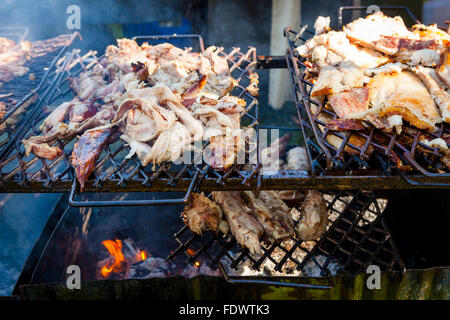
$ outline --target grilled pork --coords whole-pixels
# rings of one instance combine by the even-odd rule
[[[57,140],[71,139],[89,129],[105,130],[114,128],[122,133],[121,138],[131,147],[127,158],[136,154],[144,166],[150,163],[156,164],[166,161],[174,161],[180,158],[184,151],[192,149],[194,141],[210,140],[211,160],[212,166],[217,169],[226,169],[234,163],[244,144],[240,134],[240,118],[244,111],[245,101],[227,94],[234,86],[226,57],[221,56],[221,49],[210,47],[200,54],[181,49],[166,43],[152,46],[145,43],[140,46],[133,40],[119,39],[116,46],[109,46],[103,59],[91,69],[70,80],[70,86],[76,96],[72,101],[66,102],[55,108],[40,127],[42,134],[24,140],[27,155],[32,152],[38,156],[50,159],[56,157],[62,152],[55,144]],[[83,139],[76,145],[81,151],[89,139]]]
[[[31,60],[31,49],[32,45],[31,42],[25,41],[17,44],[13,41],[9,39],[4,38],[0,38],[0,84],[3,82],[8,82],[17,77],[25,75],[29,70],[25,65],[30,58]]]
[[[393,18],[385,16],[381,11],[363,18],[360,18],[344,26],[343,30],[347,35],[348,38],[362,45],[391,55],[395,54],[399,50],[394,45],[386,42],[384,37],[393,37],[414,38],[412,33],[407,29],[401,17],[398,16]]]
[[[350,115],[354,113],[358,113],[365,112],[369,107],[369,90],[366,86],[362,88],[355,88],[335,94],[329,95],[329,102],[333,109],[340,118],[345,118]]]
[[[402,116],[405,121],[420,129],[424,129],[430,131],[434,131],[436,124],[442,121],[436,104],[427,89],[420,80],[412,73],[408,71],[403,71],[399,73],[389,74],[381,74],[377,75],[371,79],[368,85],[370,92],[370,103],[373,107],[366,112],[373,114],[377,114],[381,117],[396,115]],[[354,119],[360,117],[352,115]]]
[[[270,243],[271,243],[290,238],[294,235],[292,217],[290,222],[288,218],[289,211],[285,203],[282,209],[272,205],[267,206],[265,202],[260,198],[256,198],[251,191],[245,191],[241,193],[241,195],[245,202],[248,208],[250,208],[252,214],[258,221],[264,230],[264,234],[263,239]],[[286,207],[287,212],[282,211]]]
[[[241,246],[248,249],[252,255],[262,255],[262,250],[259,238],[264,234],[264,229],[254,217],[250,214],[250,210],[246,205],[239,192],[234,192],[222,191],[220,192],[212,192],[212,196],[215,202],[220,205],[224,213],[230,228],[231,232]]]
[[[77,179],[80,184],[80,191],[83,191],[85,183],[94,169],[95,163],[114,130],[112,127],[107,129],[95,130],[86,131],[83,135],[82,134],[74,146],[71,159],[71,163],[75,171]]]
[[[328,221],[328,213],[325,200],[320,192],[311,190],[307,194],[305,199],[300,209],[301,218],[295,227],[295,231],[299,239],[306,241],[314,240],[320,237],[326,230],[327,225]]]
[[[450,123],[450,94],[444,89],[445,85],[439,78],[436,73],[435,69],[420,66],[412,67],[412,71],[420,78],[427,88],[435,102],[439,107],[442,118],[445,122]]]

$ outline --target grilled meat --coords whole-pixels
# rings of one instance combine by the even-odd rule
[[[80,184],[80,190],[83,191],[85,183],[94,169],[95,163],[114,130],[112,127],[107,129],[95,130],[86,131],[83,135],[82,134],[74,146],[71,159],[71,163],[75,171],[77,179]]]
[[[373,107],[367,111],[372,114],[377,114],[381,117],[393,115],[399,115],[411,124],[420,129],[434,131],[436,124],[441,122],[441,117],[435,103],[427,89],[420,80],[409,71],[403,71],[400,73],[388,74],[379,74],[372,78],[368,85],[370,92],[370,103]],[[356,115],[351,117],[358,118]]]
[[[345,118],[350,115],[354,113],[361,113],[366,111],[369,107],[369,90],[366,86],[362,88],[355,88],[335,94],[329,95],[329,102],[333,109],[340,118]]]
[[[311,96],[313,97],[339,93],[354,88],[360,88],[364,86],[364,84],[368,82],[368,77],[364,75],[364,70],[351,62],[342,62],[341,64],[329,66],[322,66],[319,70],[319,76],[311,92]]]
[[[246,207],[245,203],[239,192],[234,192],[222,191],[220,192],[212,192],[212,196],[215,202],[220,205],[224,213],[230,228],[231,232],[241,246],[248,249],[252,255],[262,255],[262,250],[259,238],[263,235],[264,231],[263,227],[258,222],[250,213],[250,209]]]
[[[385,16],[382,12],[377,12],[377,13],[370,15],[365,18],[360,18],[344,26],[343,30],[349,39],[369,48],[391,55],[395,54],[399,49],[391,43],[387,43],[385,37],[393,37],[414,38],[413,34],[407,29],[401,17],[395,17],[393,18]]]
[[[320,112],[316,117],[326,125],[318,125],[321,131],[328,129],[345,132],[359,130],[364,130],[367,126],[365,122],[385,132],[390,132],[394,129],[401,135],[403,120],[418,128],[432,133],[436,128],[436,124],[447,121],[449,116],[448,76],[447,71],[450,35],[435,26],[414,25],[409,31],[400,17],[390,18],[379,12],[364,18],[358,19],[344,26],[343,31],[330,31],[327,27],[327,20],[322,17],[318,17],[316,35],[297,49],[298,53],[309,61],[306,62],[310,71],[308,80],[314,84],[310,95],[321,101],[328,99],[327,108],[332,107],[339,119],[335,119],[324,112]],[[358,135],[350,135],[349,143],[363,148],[366,140]],[[328,133],[326,140],[338,150],[342,142],[341,138]],[[357,156],[360,151],[347,147],[343,151]],[[314,106],[310,106],[314,114],[318,109]]]
[[[278,192],[274,191],[261,191],[259,196],[263,202],[265,206],[269,209],[272,214],[279,217],[283,222],[284,228],[287,228],[290,233],[294,225],[294,223],[291,213],[290,215],[290,210],[291,210],[288,206],[284,201]]]
[[[299,239],[305,241],[314,240],[320,237],[326,230],[327,225],[328,221],[328,214],[325,200],[320,192],[311,190],[307,192],[306,198],[301,206],[300,212],[301,214],[301,218],[295,228],[295,231]]]
[[[440,78],[447,86],[449,89],[450,87],[450,43],[448,43],[446,49],[445,53],[444,53],[442,61],[436,69],[437,74]]]
[[[4,82],[8,82],[17,77],[25,75],[29,70],[25,65],[30,58],[31,60],[31,51],[32,43],[27,41],[17,44],[10,40],[4,38],[0,38],[0,83]]]
[[[261,151],[261,162],[264,170],[279,170],[281,166],[282,162],[280,158],[286,153],[287,144],[291,138],[291,134],[286,134],[278,139],[272,142],[270,146],[266,148]]]
[[[222,220],[223,214],[221,208],[213,201],[209,199],[202,194],[197,193],[193,193],[189,199],[182,213],[183,222],[194,232],[201,235],[203,231],[209,230],[217,233],[220,231],[226,234],[228,231],[228,225],[226,221]]]
[[[3,117],[5,116],[7,110],[6,109],[6,104],[4,102],[0,102],[0,120],[4,118]]]
[[[145,43],[140,46],[133,40],[119,39],[116,46],[109,46],[103,59],[97,65],[75,78],[70,79],[70,86],[76,95],[72,101],[66,102],[55,108],[40,127],[42,134],[24,140],[27,155],[32,152],[41,157],[53,158],[62,152],[55,144],[56,140],[71,139],[89,129],[105,130],[113,128],[121,132],[121,137],[131,148],[128,158],[136,154],[144,166],[150,163],[156,164],[166,161],[174,161],[180,158],[184,151],[191,149],[194,142],[209,139],[212,158],[212,166],[218,169],[226,169],[234,163],[238,154],[243,148],[243,140],[237,132],[240,127],[240,118],[244,111],[245,101],[227,94],[234,86],[226,58],[221,56],[221,49],[210,47],[201,54],[183,50],[166,43],[152,46]],[[81,151],[89,139],[83,139],[76,145]]]
[[[450,94],[444,89],[445,85],[438,77],[435,70],[432,68],[428,68],[420,66],[412,67],[412,71],[420,78],[427,88],[435,102],[438,106],[443,119],[445,122],[450,123]]]
[[[266,206],[266,202],[262,201],[262,197],[257,199],[251,191],[245,191],[240,193],[248,208],[250,208],[252,214],[258,221],[264,230],[264,234],[263,239],[270,243],[279,241],[290,238],[294,235],[293,226],[293,222],[287,219],[287,214],[290,214],[285,203],[284,206],[287,210],[286,214],[279,208],[272,206]]]
[[[288,170],[309,170],[310,166],[307,153],[305,148],[303,147],[296,147],[294,148],[289,150],[287,154],[287,163],[285,167]]]

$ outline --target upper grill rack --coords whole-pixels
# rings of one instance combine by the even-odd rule
[[[336,119],[337,116],[334,111],[325,108],[325,101],[321,104],[311,99],[310,94],[313,84],[305,78],[307,74],[307,67],[302,58],[298,56],[295,49],[314,34],[310,31],[303,27],[299,33],[287,27],[284,33],[288,41],[289,49],[287,57],[293,91],[295,97],[299,119],[304,136],[309,157],[312,165],[313,175],[332,174],[349,174],[363,177],[365,176],[384,177],[398,175],[404,179],[410,187],[448,187],[450,183],[450,174],[441,173],[444,168],[442,163],[438,160],[442,153],[437,147],[431,147],[420,142],[423,133],[418,129],[405,125],[401,135],[384,133],[371,127],[366,132],[349,132],[343,133],[330,130],[325,127],[324,117]],[[448,138],[450,134],[450,128],[449,124],[441,123],[435,133],[429,135],[433,138]],[[341,141],[339,147],[330,143],[328,139],[337,139]],[[341,18],[343,9],[353,10],[361,10],[361,7],[350,7],[340,9]],[[389,9],[402,9],[402,7],[385,7]],[[399,162],[403,165],[398,167]]]
[[[43,99],[42,95],[48,92],[48,87],[52,84],[58,68],[65,51],[71,46],[78,34],[74,33],[60,36],[46,40],[32,42],[31,62],[26,65],[30,69],[28,73],[3,84],[0,91],[1,95],[11,93],[8,97],[0,99],[7,105],[7,111],[1,121],[0,130],[2,134],[0,138],[0,159],[4,159],[9,151],[10,147],[15,135],[21,132],[22,124],[29,119],[29,115],[33,113],[34,107],[40,102],[35,102]],[[22,36],[15,35],[13,31],[8,32],[4,35],[9,35],[17,37],[22,42],[27,32]],[[4,34],[5,30],[1,29],[0,35]],[[33,74],[33,78],[29,77]]]
[[[385,271],[404,270],[405,266],[398,252],[382,215],[386,204],[386,200],[376,198],[372,192],[355,192],[342,191],[334,193],[327,192],[324,196],[329,212],[329,223],[326,233],[317,241],[304,241],[293,239],[270,245],[263,245],[264,256],[257,258],[250,255],[247,249],[243,249],[229,233],[226,237],[221,234],[217,235],[211,232],[205,232],[202,237],[194,233],[186,226],[173,235],[177,245],[167,258],[170,262],[184,256],[188,263],[200,262],[209,264],[213,268],[220,267],[226,278],[232,278],[242,273],[245,267],[254,270],[256,275],[263,275],[276,276],[282,275],[295,276],[326,276],[332,273],[347,272],[351,274],[357,274],[366,270],[369,265],[375,264]]]
[[[164,163],[154,168],[150,165],[143,168],[138,158],[125,159],[128,150],[123,141],[119,140],[113,144],[106,146],[98,160],[91,179],[87,182],[85,190],[94,192],[103,191],[149,191],[186,190],[191,185],[193,177],[198,175],[198,181],[204,181],[208,180],[221,185],[230,180],[239,184],[243,184],[243,188],[251,188],[250,179],[256,179],[260,167],[258,163],[251,164],[251,169],[247,165],[245,171],[241,169],[242,165],[234,165],[224,172],[214,170],[205,164],[182,164]],[[57,141],[58,146],[63,150],[63,154],[53,161],[38,158],[33,155],[25,156],[23,146],[20,140],[41,133],[37,129],[48,114],[40,111],[29,123],[21,135],[13,144],[8,157],[0,164],[2,185],[11,189],[51,192],[66,191],[75,188],[74,176],[70,161],[71,152],[76,139],[68,141]],[[247,104],[245,113],[240,125],[257,129],[258,119],[258,106],[257,99],[249,94],[246,89],[250,82],[250,75],[256,67],[256,49],[251,47],[244,52],[237,48],[226,54],[222,48],[219,54],[227,58],[230,67],[231,73],[237,84],[231,93],[245,100]],[[75,49],[70,55],[63,70],[60,75],[60,80],[54,84],[45,100],[40,101],[37,109],[41,110],[44,105],[56,106],[65,101],[69,101],[74,97],[69,85],[69,78],[74,77],[98,64],[101,59],[97,57],[95,52],[89,52],[83,55]],[[161,36],[139,37],[136,41],[169,41],[183,37],[198,42],[198,47],[203,51],[203,39],[197,35],[184,35],[182,36]]]

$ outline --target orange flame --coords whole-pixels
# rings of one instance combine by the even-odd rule
[[[201,264],[199,261],[195,261],[194,266],[198,268],[202,265]]]
[[[107,278],[113,272],[117,272],[121,270],[124,262],[125,262],[125,258],[122,252],[122,241],[117,239],[115,240],[106,240],[102,242],[111,255],[113,259],[109,259],[107,263],[101,269],[101,273],[103,277]]]
[[[140,257],[141,261],[145,261],[147,259],[147,255],[145,251],[141,251],[140,253]]]

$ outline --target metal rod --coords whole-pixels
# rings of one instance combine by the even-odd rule
[[[164,199],[142,200],[130,200],[108,201],[78,201],[74,200],[74,197],[77,184],[77,180],[75,177],[73,182],[69,197],[69,205],[75,207],[106,207],[121,206],[119,207],[128,206],[142,206],[165,205],[171,205],[182,204],[186,203],[197,181],[198,176],[200,172],[196,170],[189,187],[184,197],[175,199]]]

